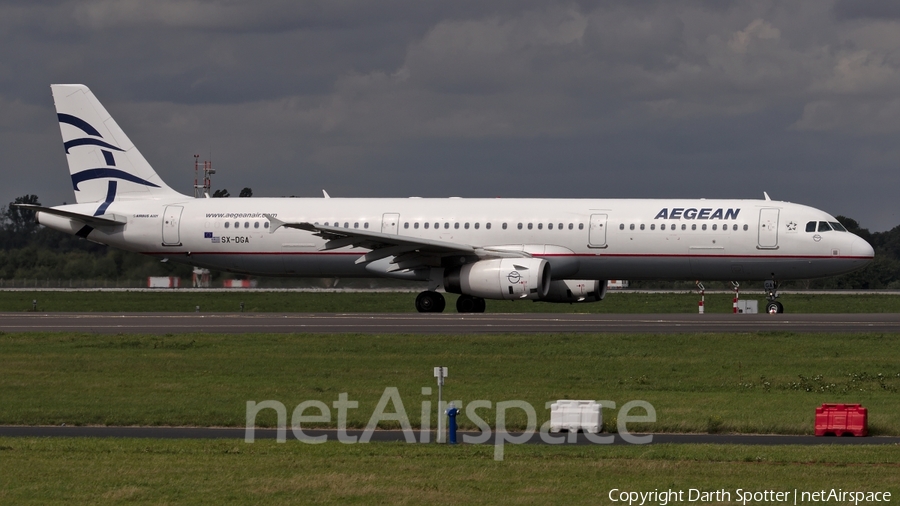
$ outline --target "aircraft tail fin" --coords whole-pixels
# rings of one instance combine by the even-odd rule
[[[74,84],[56,84],[51,87],[77,203],[103,202],[108,204],[114,200],[147,199],[182,195],[165,184],[86,85]]]

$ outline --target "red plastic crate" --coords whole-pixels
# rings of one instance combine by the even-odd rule
[[[815,436],[867,436],[868,432],[867,421],[867,409],[859,404],[836,404],[826,403],[816,408],[815,429]]]

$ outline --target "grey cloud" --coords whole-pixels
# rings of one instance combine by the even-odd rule
[[[888,191],[899,182],[894,138],[900,125],[900,23],[871,4],[821,1],[732,3],[683,1],[597,2],[293,2],[91,0],[75,2],[4,2],[0,7],[0,147],[9,160],[0,170],[4,183],[0,203],[23,193],[37,193],[53,204],[72,198],[48,89],[50,82],[83,82],[91,87],[167,182],[189,192],[194,153],[211,158],[219,169],[214,185],[232,189],[251,185],[256,195],[317,195],[320,187],[343,196],[493,196],[664,197],[668,196],[759,197],[763,192],[858,218],[864,225],[883,230],[900,222]],[[22,166],[39,167],[41,178],[22,178]]]
[[[835,16],[839,19],[851,20],[862,19],[871,19],[900,18],[900,4],[891,1],[879,0],[837,0],[834,7]]]

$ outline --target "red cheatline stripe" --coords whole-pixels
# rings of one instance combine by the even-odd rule
[[[870,260],[874,257],[862,256],[838,256],[816,255],[700,255],[678,254],[554,254],[534,254],[535,258],[562,257],[618,258],[710,258],[755,260],[762,259],[798,259],[803,260],[826,259],[849,260]],[[370,250],[350,252],[324,252],[320,251],[312,252],[290,252],[276,251],[272,252],[236,251],[173,251],[140,252],[149,255],[171,255],[176,254],[207,255],[335,255],[333,256],[344,255],[361,256]]]

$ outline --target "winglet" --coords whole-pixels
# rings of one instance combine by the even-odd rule
[[[771,199],[767,193],[767,192],[764,191],[764,197],[766,201],[771,201]]]
[[[327,199],[331,198],[327,191],[323,189],[322,191],[323,193],[323,197]]]
[[[269,229],[270,234],[274,233],[277,229],[282,227],[286,223],[280,220],[279,220],[272,215],[268,214],[263,214],[264,217],[269,221],[271,225]]]
[[[269,233],[273,233],[278,229],[282,227],[298,229],[316,233],[319,229],[313,224],[306,222],[302,222],[298,223],[294,222],[287,222],[280,220],[273,215],[263,213],[263,216],[270,222]]]

